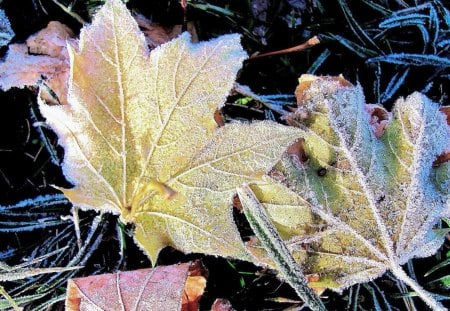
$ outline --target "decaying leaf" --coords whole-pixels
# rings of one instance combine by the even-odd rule
[[[71,69],[68,105],[52,106],[40,103],[41,112],[58,135],[60,144],[66,149],[62,172],[76,186],[71,189],[61,189],[73,204],[85,208],[102,210],[120,214],[123,221],[135,223],[136,229],[135,238],[153,261],[162,248],[169,245],[186,252],[197,252],[245,259],[249,257],[233,221],[231,199],[236,187],[242,183],[260,179],[281,156],[285,148],[298,137],[298,129],[286,127],[269,122],[259,122],[251,124],[235,123],[218,128],[214,119],[214,112],[225,100],[246,55],[239,43],[239,35],[226,35],[210,41],[194,44],[187,33],[155,49],[149,54],[144,38],[135,21],[120,0],[111,0],[98,12],[91,25],[82,29],[78,46],[69,49]]]
[[[61,104],[67,104],[67,85],[69,73],[69,63],[66,45],[66,41],[73,37],[73,33],[67,26],[55,21],[51,21],[47,27],[29,38],[25,44],[14,44],[10,45],[5,61],[0,64],[0,88],[5,91],[13,87],[22,88],[29,86],[35,86],[42,81],[46,86],[41,93],[42,98],[50,103],[58,103],[49,91],[53,91]]]
[[[147,44],[151,50],[152,49],[173,39],[180,35],[182,32],[182,25],[168,26],[164,26],[160,24],[152,22],[142,15],[136,14],[134,17],[138,25],[144,34]],[[187,25],[186,30],[191,34],[192,42],[198,42],[198,37],[193,23],[188,21]]]
[[[103,310],[180,310],[185,311],[198,310],[198,303],[206,285],[206,280],[204,276],[198,273],[201,262],[192,262],[169,266],[159,266],[152,269],[146,269],[85,277],[68,280],[66,303],[66,310],[72,311]]]
[[[397,101],[390,116],[383,116],[382,120],[389,120],[381,132],[378,126],[373,127],[373,107],[366,108],[361,88],[342,83],[341,79],[323,78],[306,75],[301,77],[297,95],[301,94],[298,111],[290,115],[290,121],[303,131],[303,148],[308,158],[298,166],[298,162],[286,156],[275,170],[277,176],[284,176],[280,184],[269,178],[266,183],[254,184],[252,189],[263,205],[296,259],[307,273],[318,273],[320,285],[340,290],[353,284],[373,279],[390,270],[417,292],[421,290],[403,271],[400,266],[412,258],[431,256],[443,244],[443,232],[433,231],[433,226],[437,224],[442,216],[449,215],[449,162],[443,163],[437,168],[432,165],[437,157],[450,149],[450,128],[447,124],[445,115],[439,111],[439,106],[418,93]],[[425,292],[423,297],[427,303],[438,308],[431,296]],[[250,202],[242,201],[243,207]]]

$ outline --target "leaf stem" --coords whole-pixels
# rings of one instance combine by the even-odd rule
[[[17,311],[21,311],[22,310],[11,296],[7,293],[5,289],[0,285],[0,295],[2,295],[8,302],[13,310]]]
[[[402,268],[396,263],[391,263],[390,268],[391,272],[393,273],[395,277],[402,281],[412,289],[413,289],[420,298],[433,310],[445,311],[447,309],[443,307],[441,303],[440,303],[427,291],[422,287],[414,280],[408,276]]]
[[[85,25],[86,23],[86,21],[79,15],[71,10],[71,8],[69,8],[60,3],[58,0],[51,0],[66,13],[72,17],[76,20],[82,25]]]
[[[296,263],[287,247],[272,224],[264,208],[258,200],[248,185],[244,185],[237,190],[240,200],[244,209],[244,213],[248,220],[251,227],[262,244],[275,263],[276,267],[281,273],[286,281],[291,285],[296,292],[312,310],[325,311],[326,309],[323,303],[316,293],[307,285],[307,280],[298,264]]]
[[[251,56],[248,60],[251,61],[259,58],[276,55],[284,54],[303,51],[312,47],[320,43],[319,37],[315,36],[303,43],[299,45],[289,48],[281,50],[274,51],[261,54],[255,54]]]

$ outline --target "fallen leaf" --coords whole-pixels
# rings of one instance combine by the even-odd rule
[[[182,25],[168,26],[164,26],[160,24],[152,22],[142,15],[136,14],[134,17],[137,23],[141,30],[144,34],[147,44],[150,49],[156,48],[160,45],[178,37],[182,32]],[[186,29],[191,34],[192,42],[198,42],[198,38],[196,30],[194,24],[191,22],[187,22]]]
[[[99,11],[91,25],[82,29],[78,46],[69,49],[71,68],[68,105],[52,106],[40,103],[41,112],[58,135],[60,144],[66,149],[62,172],[76,186],[71,189],[61,189],[72,203],[83,208],[102,210],[121,215],[122,221],[134,223],[136,227],[135,239],[154,262],[160,250],[167,245],[185,252],[198,252],[250,260],[233,220],[231,201],[236,186],[259,179],[278,161],[286,147],[298,137],[298,130],[270,122],[234,123],[217,128],[213,112],[225,102],[246,54],[239,43],[239,35],[226,35],[210,41],[194,44],[187,33],[149,52],[144,38],[135,21],[120,0],[109,0]]]
[[[182,311],[194,311],[199,310],[199,302],[206,287],[208,273],[206,269],[202,264],[201,261],[194,261],[190,266],[183,293],[182,298]]]
[[[0,88],[5,91],[13,87],[22,88],[30,86],[36,86],[42,81],[47,87],[43,88],[41,93],[42,99],[53,104],[59,103],[63,104],[67,104],[67,85],[69,73],[69,63],[66,45],[66,41],[73,36],[73,32],[66,26],[58,22],[51,21],[46,28],[33,35],[27,40],[26,44],[11,44],[4,62],[0,63]],[[56,93],[57,101],[51,92]]]
[[[74,37],[74,34],[70,28],[63,24],[57,21],[52,21],[48,23],[47,27],[41,30],[37,33],[31,36],[26,40],[26,44],[29,50],[30,54],[46,55],[64,60],[68,60],[68,55],[66,47],[67,40]]]
[[[354,284],[369,281],[389,270],[417,292],[422,291],[422,298],[433,307],[441,308],[433,299],[405,274],[400,266],[415,257],[432,256],[443,243],[445,233],[433,231],[433,226],[450,213],[449,196],[450,165],[447,161],[437,168],[433,167],[433,161],[450,147],[450,129],[437,104],[418,93],[396,102],[389,121],[380,137],[371,124],[372,115],[366,108],[361,87],[350,86],[339,79],[301,76],[299,86],[299,108],[301,113],[294,114],[292,120],[303,132],[303,145],[308,161],[300,166],[287,155],[276,168],[285,178],[282,184],[268,178],[265,183],[252,185],[252,189],[267,211],[296,260],[303,268],[305,274],[319,274],[319,283],[312,286],[325,286],[339,291]],[[265,260],[258,249],[253,253]],[[244,207],[250,202],[240,200]]]
[[[198,301],[204,290],[207,280],[202,276],[193,276],[197,279],[202,279],[201,286],[191,287],[192,282],[190,272],[198,268],[199,262],[166,266],[159,266],[152,269],[146,269],[85,277],[68,280],[66,303],[66,310],[72,311],[97,310],[111,311],[118,310],[180,310],[185,311],[198,310]],[[186,299],[185,294],[188,290],[191,294],[192,300]]]

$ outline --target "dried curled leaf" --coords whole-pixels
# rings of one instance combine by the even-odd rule
[[[67,289],[66,310],[72,311],[97,310],[180,310],[185,311],[198,310],[198,301],[203,293],[206,283],[205,277],[197,272],[201,262],[195,262],[169,266],[159,266],[155,268],[99,275],[73,279],[69,280]]]
[[[144,16],[137,13],[134,17],[138,25],[144,34],[147,44],[151,50],[156,47],[173,39],[180,35],[182,32],[183,25],[177,25],[170,27],[166,27],[157,23],[153,23]],[[187,22],[186,29],[191,35],[193,42],[198,42],[198,38],[195,27],[193,22]]]
[[[280,157],[286,147],[298,137],[298,130],[267,122],[250,124],[236,123],[217,128],[213,113],[225,100],[246,55],[239,43],[239,35],[228,35],[206,42],[193,44],[187,33],[155,49],[149,54],[144,38],[135,21],[120,0],[110,0],[98,13],[90,26],[82,29],[78,46],[69,49],[71,68],[68,105],[57,106],[40,105],[42,113],[58,135],[60,144],[65,148],[63,170],[68,180],[76,186],[71,189],[61,189],[72,203],[84,208],[93,208],[120,214],[122,220],[136,224],[135,238],[154,262],[161,248],[169,245],[186,252],[199,252],[245,259],[249,257],[233,221],[230,201],[235,188],[243,182],[258,180]]]
[[[252,185],[252,189],[265,208],[296,259],[307,273],[319,273],[320,285],[337,290],[376,278],[389,269],[400,276],[400,265],[415,257],[425,257],[434,254],[443,242],[442,232],[433,231],[433,226],[439,222],[441,216],[449,216],[449,162],[443,163],[438,167],[432,167],[436,158],[450,149],[450,128],[447,124],[445,115],[439,111],[439,106],[418,93],[397,101],[390,116],[386,117],[384,110],[379,114],[385,123],[381,132],[379,126],[373,126],[373,107],[366,107],[361,88],[348,85],[337,79],[301,76],[299,88],[299,110],[290,116],[289,121],[303,131],[303,149],[307,156],[307,160],[298,164],[299,160],[285,157],[272,174],[281,184],[269,179],[264,183]],[[265,260],[260,251],[254,250],[255,255]]]
[[[60,104],[67,104],[67,87],[69,72],[69,63],[66,45],[66,41],[73,37],[73,33],[67,26],[55,21],[51,21],[46,28],[33,35],[27,40],[26,44],[11,44],[4,62],[0,64],[0,88],[5,91],[13,87],[22,88],[29,86],[35,86],[42,81],[47,86],[41,94],[42,98],[51,103],[58,103],[50,93],[44,91],[50,89],[54,92]]]

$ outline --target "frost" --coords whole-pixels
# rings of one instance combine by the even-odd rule
[[[341,78],[316,77],[307,75],[301,77],[297,93],[299,109],[287,117],[288,122],[303,130],[303,151],[308,159],[299,165],[297,159],[287,156],[273,169],[272,176],[284,176],[280,185],[273,180],[251,186],[254,192],[267,209],[272,220],[306,273],[318,273],[321,277],[321,284],[339,290],[357,283],[369,281],[390,270],[415,290],[420,291],[399,267],[411,258],[431,256],[441,246],[444,238],[443,234],[433,231],[433,226],[449,212],[449,189],[444,187],[450,178],[448,161],[432,166],[439,156],[447,154],[450,149],[450,129],[440,106],[418,93],[397,101],[390,115],[380,107],[366,105],[360,86],[352,86]],[[431,296],[425,293],[425,301],[436,307]]]
[[[32,86],[42,85],[41,92],[41,98],[51,103],[65,104],[67,95],[67,84],[69,73],[69,69],[68,56],[65,42],[73,36],[73,32],[66,26],[58,22],[49,22],[46,28],[29,37],[26,44],[11,44],[4,62],[0,63],[0,88],[6,91],[13,87],[21,88]]]
[[[52,106],[40,103],[41,112],[58,135],[60,144],[66,149],[62,172],[75,186],[71,189],[61,189],[72,203],[83,208],[101,210],[119,214],[124,222],[134,223],[136,227],[135,238],[154,263],[160,250],[169,245],[185,252],[197,252],[246,259],[250,258],[242,242],[233,220],[230,202],[236,187],[243,183],[259,180],[280,158],[286,147],[299,136],[298,129],[282,126],[271,122],[235,123],[218,128],[214,119],[214,111],[225,102],[246,54],[241,47],[239,35],[226,35],[207,42],[192,43],[188,32],[156,48],[149,54],[144,37],[135,21],[120,0],[109,0],[97,14],[91,25],[81,29],[79,44],[69,48],[70,62],[68,105]]]
[[[69,280],[67,290],[66,309],[70,311],[99,310],[191,310],[198,309],[198,301],[203,293],[206,283],[205,274],[199,262],[167,266],[159,266],[155,268],[99,275],[73,279]]]
[[[12,29],[9,21],[4,11],[5,10],[0,9],[0,47],[2,47],[6,45],[11,41],[15,34],[14,33]]]

